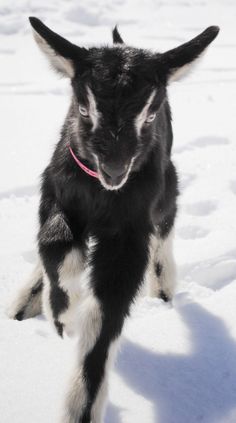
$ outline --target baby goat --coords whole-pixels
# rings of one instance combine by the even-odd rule
[[[173,295],[175,269],[171,246],[172,234],[176,213],[176,200],[178,193],[176,170],[170,158],[172,143],[171,115],[167,95],[167,83],[185,72],[217,35],[219,28],[212,26],[189,42],[162,54],[125,45],[117,29],[113,30],[113,47],[85,48],[76,46],[52,31],[36,18],[30,18],[36,41],[49,60],[55,70],[71,79],[72,93],[71,104],[54,154],[42,177],[38,245],[40,261],[26,286],[22,289],[11,308],[10,316],[20,320],[35,316],[43,310],[54,325],[59,334],[77,332],[79,336],[79,358],[66,401],[62,423],[102,423],[106,393],[108,364],[126,317],[148,270],[152,295],[157,295],[167,302]]]

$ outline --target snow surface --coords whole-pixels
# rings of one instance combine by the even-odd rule
[[[110,42],[110,28],[118,22],[123,38],[129,43],[162,51],[186,41],[212,24],[220,25],[221,32],[194,73],[185,80],[172,85],[169,92],[172,106],[175,141],[173,157],[178,169],[181,187],[175,244],[175,253],[178,266],[178,291],[171,306],[157,299],[141,298],[133,308],[132,317],[127,321],[115,367],[111,374],[109,400],[105,423],[236,423],[236,225],[236,142],[235,118],[236,106],[236,0],[150,0],[142,1],[122,0],[52,1],[40,0],[0,0],[0,106],[1,128],[0,183],[0,383],[0,423],[57,423],[63,396],[76,354],[76,343],[71,339],[60,340],[43,317],[20,322],[9,320],[5,313],[7,303],[29,273],[35,261],[39,175],[46,165],[52,152],[69,103],[69,87],[67,81],[59,80],[49,69],[34,43],[27,17],[34,15],[44,20],[48,25],[80,45]]]

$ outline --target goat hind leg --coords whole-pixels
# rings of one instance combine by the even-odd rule
[[[150,292],[150,295],[154,297],[156,296],[162,299],[166,302],[172,299],[175,291],[176,281],[176,268],[173,253],[173,248],[172,244],[173,240],[173,228],[165,238],[161,238],[157,235],[152,235],[151,240],[150,255],[150,259],[148,272]]]
[[[12,302],[8,307],[7,314],[10,318],[18,320],[22,320],[34,317],[42,312],[42,301],[43,279],[43,275],[42,268],[39,262],[35,267],[28,280],[18,292],[16,296]]]

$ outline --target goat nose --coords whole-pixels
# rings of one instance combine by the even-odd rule
[[[103,172],[105,179],[106,180],[108,184],[115,185],[119,185],[123,179],[126,173],[128,166],[126,165],[103,164],[102,167]]]
[[[126,171],[127,167],[123,165],[116,166],[112,165],[103,164],[102,169],[103,167],[103,170],[107,175],[113,179],[115,179],[124,175]]]

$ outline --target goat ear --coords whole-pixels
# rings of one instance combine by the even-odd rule
[[[186,75],[191,68],[194,61],[203,53],[206,48],[216,37],[219,31],[219,27],[215,26],[210,26],[206,30],[190,41],[178,47],[173,49],[166,52],[161,55],[161,61],[167,74],[167,79],[172,80],[177,80]]]
[[[38,19],[34,17],[30,17],[29,20],[33,28],[34,32],[34,36],[37,43],[42,52],[44,53],[55,70],[64,76],[68,77],[73,78],[75,74],[75,63],[85,58],[87,54],[87,49],[78,47],[51,30]]]
[[[113,42],[115,44],[124,44],[124,42],[118,30],[117,26],[115,26],[112,32]]]

